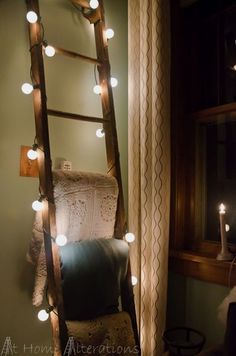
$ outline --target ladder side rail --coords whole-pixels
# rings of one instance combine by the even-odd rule
[[[119,191],[116,217],[115,232],[115,237],[122,239],[124,235],[126,227],[126,222],[122,184],[120,165],[118,142],[116,126],[114,105],[112,89],[110,82],[110,66],[107,39],[105,35],[105,24],[103,0],[99,0],[99,9],[100,13],[99,16],[100,20],[94,23],[95,40],[96,44],[97,57],[102,63],[102,65],[98,67],[99,77],[99,82],[102,88],[101,92],[101,96],[103,116],[110,121],[110,125],[104,122],[103,126],[105,131],[106,151],[107,155],[108,173],[109,174],[116,177],[118,183]],[[139,348],[139,339],[137,323],[134,300],[133,287],[131,281],[131,272],[130,261],[128,265],[127,277],[122,287],[121,293],[122,305],[123,310],[128,312],[131,318],[136,344]]]
[[[33,91],[33,98],[35,121],[36,136],[38,147],[39,186],[40,194],[45,197],[42,217],[43,221],[44,241],[47,272],[47,277],[49,297],[50,304],[57,308],[57,313],[51,311],[50,316],[51,321],[55,356],[60,356],[66,340],[66,329],[63,317],[63,307],[60,280],[60,264],[57,244],[52,243],[51,236],[56,236],[55,208],[53,192],[53,186],[51,166],[51,161],[48,124],[47,112],[45,80],[42,47],[41,31],[40,24],[37,22],[28,25],[29,33],[30,50],[31,58],[31,69],[32,77],[35,82],[33,84],[37,86]],[[38,0],[26,0],[27,11],[33,10],[40,16]]]
[[[105,133],[106,152],[107,156],[108,174],[116,177],[118,183],[119,191],[115,228],[115,237],[122,239],[126,229],[126,219],[125,214],[123,193],[122,184],[118,143],[116,126],[114,105],[112,89],[110,82],[110,67],[107,40],[105,36],[105,29],[104,10],[102,1],[100,1],[99,12],[100,10],[100,20],[94,23],[95,41],[96,43],[97,59],[103,63],[98,68],[99,78],[99,82],[101,86],[101,97],[103,117],[110,122],[110,124],[104,123],[103,125]]]
[[[131,266],[130,261],[129,259],[126,277],[126,279],[121,287],[121,294],[122,306],[123,310],[127,311],[129,314],[131,318],[132,326],[134,333],[135,342],[139,349],[137,355],[139,356],[141,355],[140,344],[138,327],[137,323],[136,314],[135,304],[134,297],[133,288],[131,280]]]

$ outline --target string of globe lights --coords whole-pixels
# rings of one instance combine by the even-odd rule
[[[40,20],[40,23],[42,31],[42,42],[44,51],[47,57],[52,57],[56,54],[56,50],[53,46],[48,44],[48,43],[44,38],[44,27],[40,19],[38,19],[38,15],[33,11],[29,11],[26,15],[27,21],[32,24]],[[32,78],[32,71],[30,71],[31,80],[32,84],[27,82],[23,83],[21,87],[23,93],[27,95],[31,94],[34,89],[38,88],[38,86],[35,82],[34,78]],[[97,76],[96,77],[97,69],[97,65],[95,65],[94,70],[95,84],[93,88],[93,92],[98,95],[102,94],[101,93],[101,87],[98,83]],[[113,28],[107,28],[105,31],[106,38],[109,40],[113,38],[115,34]],[[90,0],[89,5],[92,11],[97,8],[99,4],[98,0]],[[96,129],[96,137],[101,138],[105,136],[105,132],[103,128]],[[110,83],[112,87],[116,87],[118,84],[118,80],[114,77],[110,77]],[[83,13],[85,9],[78,5],[72,3],[75,8],[79,11]],[[36,153],[33,154],[32,151],[36,151],[36,149],[32,147],[31,153],[36,156]],[[91,11],[88,8],[87,11]],[[35,159],[38,157],[34,158]]]
[[[94,65],[94,70],[95,86],[93,88],[93,92],[98,95],[100,95],[102,91],[102,89],[100,85],[98,84],[97,73],[97,65]],[[100,128],[96,130],[96,136],[99,138],[101,138],[105,136],[105,132],[103,128]],[[116,87],[118,85],[118,81],[117,78],[113,77],[110,78],[110,83],[112,87]],[[111,38],[114,36],[114,31],[111,29],[105,30],[109,32],[110,31],[112,31],[113,35]],[[109,40],[109,37],[107,37],[108,38]]]
[[[101,94],[102,90],[102,89],[98,82],[97,75],[97,65],[95,65],[94,68],[94,72],[95,84],[93,88],[93,90],[94,94],[99,95]],[[108,41],[109,40],[113,38],[115,34],[113,29],[112,28],[108,28],[105,30],[105,34]],[[98,138],[102,138],[105,136],[105,132],[103,128],[100,128],[96,130],[96,135]],[[91,0],[89,3],[90,8],[92,9],[96,9],[99,5],[99,4],[98,0]],[[74,3],[72,3],[75,8],[79,11],[83,13],[87,12],[85,11],[91,11],[88,9],[82,8],[81,6]],[[110,83],[112,87],[116,87],[118,85],[118,81],[115,77],[111,77],[110,79]]]
[[[51,312],[52,312],[58,316],[57,312],[55,311],[55,307],[53,306],[49,303],[48,290],[48,285],[46,285],[45,293],[45,297],[47,305],[46,309],[40,309],[37,315],[38,319],[43,322],[47,321]]]
[[[44,37],[44,28],[40,18],[38,16],[35,11],[28,11],[26,15],[27,21],[32,24],[39,21],[41,27],[42,33],[42,38],[41,42],[36,45],[42,44],[46,56],[52,57],[56,54],[56,50],[53,46],[48,44]],[[21,89],[24,94],[28,95],[32,93],[34,89],[39,88],[39,86],[36,81],[32,74],[32,68],[30,68],[31,83],[26,82],[22,84]],[[50,312],[56,313],[53,306],[49,305],[46,309],[41,309],[38,313],[38,318],[40,321],[44,321],[48,320]],[[41,192],[39,187],[39,198],[32,203],[32,209],[37,212],[41,211],[43,208],[43,202],[46,198]],[[36,137],[33,144],[31,148],[27,153],[28,158],[31,160],[36,160],[38,157],[39,148]],[[59,247],[65,246],[67,242],[67,238],[64,234],[59,234],[54,238],[44,231]],[[102,94],[101,93],[101,87],[98,83],[97,74],[97,65],[95,65],[94,68],[95,85],[93,88],[93,92],[98,95]],[[130,232],[126,232],[124,237],[127,243],[129,244],[135,241],[135,235]],[[105,32],[107,40],[109,40],[114,37],[114,32],[112,28],[107,28]],[[89,5],[92,10],[96,9],[99,5],[98,0],[90,0]],[[105,134],[104,129],[96,129],[96,136],[101,139]],[[112,87],[116,87],[118,84],[118,80],[114,77],[110,77],[110,83]],[[138,282],[137,276],[131,275],[131,282],[134,287]],[[83,12],[84,9],[74,4],[73,4],[78,10]]]

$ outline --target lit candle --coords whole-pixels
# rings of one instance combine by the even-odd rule
[[[220,227],[221,245],[221,252],[217,255],[217,259],[220,260],[231,260],[233,259],[233,255],[229,252],[227,244],[226,229],[225,219],[226,209],[224,204],[222,202],[219,207],[219,213]]]
[[[226,237],[225,222],[225,213],[226,211],[225,206],[222,202],[219,207],[219,213],[220,225],[220,229],[221,241],[226,241]]]

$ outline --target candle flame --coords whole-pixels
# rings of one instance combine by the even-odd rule
[[[225,214],[225,210],[226,210],[225,206],[222,202],[219,207],[219,213],[221,214]]]

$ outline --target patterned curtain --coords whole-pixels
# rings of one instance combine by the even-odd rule
[[[131,257],[132,273],[138,276],[139,283],[135,287],[136,306],[140,333],[142,356],[157,356],[162,355],[163,348],[162,337],[165,326],[168,263],[169,214],[170,206],[170,20],[169,0],[128,0],[129,12],[129,231],[135,232],[136,240],[131,247]]]

